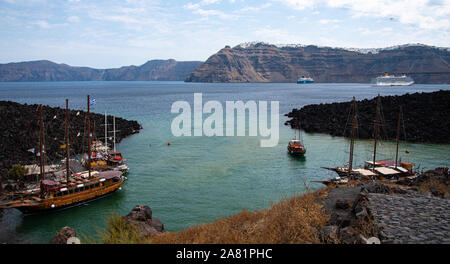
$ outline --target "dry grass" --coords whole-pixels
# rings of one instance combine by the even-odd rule
[[[199,243],[214,244],[218,243],[222,244],[249,243],[267,243],[272,244],[281,243],[285,244],[292,243],[298,244],[307,243],[320,243],[319,228],[325,225],[328,220],[328,216],[324,212],[322,206],[315,202],[320,193],[308,193],[303,195],[284,200],[278,203],[273,205],[268,209],[253,212],[243,211],[241,213],[225,218],[221,218],[211,223],[193,227],[177,232],[170,232],[150,238],[147,242],[152,243],[177,244],[194,244]]]
[[[425,192],[430,192],[430,187],[432,187],[439,191],[443,192],[444,193],[444,197],[449,197],[450,195],[450,186],[448,185],[447,185],[438,179],[432,178],[430,178],[425,182],[419,185],[418,188],[420,191]]]
[[[88,244],[95,244],[99,243],[104,244],[135,244],[144,243],[145,240],[139,235],[134,225],[127,224],[123,218],[117,214],[113,213],[106,219],[106,228],[99,228],[97,231],[97,238],[89,236],[82,235],[82,242]]]

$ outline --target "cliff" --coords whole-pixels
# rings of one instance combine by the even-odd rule
[[[75,67],[64,64],[59,64],[46,60],[14,63],[0,64],[0,81],[6,82],[21,81],[183,81],[193,70],[203,62],[195,61],[184,61],[179,62],[171,59],[169,60],[152,60],[140,66],[125,66],[120,68],[106,69],[97,69],[86,67]]]
[[[413,78],[416,83],[450,83],[450,52],[448,48],[440,48],[418,44],[414,45],[405,45],[381,49],[367,49],[363,50],[297,45],[279,46],[263,43],[254,43],[245,45],[239,45],[233,48],[225,47],[211,57],[186,78],[186,82],[294,82],[302,75],[310,76],[317,82],[333,82],[340,83],[351,82],[368,83],[373,78],[385,72],[392,74],[407,74]]]
[[[401,96],[387,96],[381,97],[381,120],[380,135],[383,140],[395,140],[397,133],[397,126],[400,104],[403,108],[403,119],[400,140],[412,142],[443,143],[450,143],[450,110],[447,105],[450,100],[450,91],[437,91],[439,92],[406,94]],[[351,133],[351,120],[349,120],[349,115],[351,107],[351,102],[344,102],[342,103],[321,104],[307,105],[300,109],[293,109],[287,116],[293,118],[286,122],[293,128],[298,128],[298,123],[304,131],[314,133],[326,133],[335,136],[343,136],[350,137]],[[374,132],[374,124],[377,99],[375,98],[369,100],[357,101],[357,137],[365,139],[373,138]]]

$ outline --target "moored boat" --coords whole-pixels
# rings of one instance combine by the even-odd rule
[[[290,140],[287,147],[289,154],[293,155],[294,156],[300,156],[300,157],[304,156],[306,152],[306,147],[299,141],[301,140],[292,139],[294,140]]]
[[[0,201],[0,209],[7,208],[15,208],[26,214],[32,214],[46,211],[59,210],[76,206],[91,201],[99,199],[113,193],[121,188],[124,178],[121,171],[91,171],[91,140],[89,106],[90,102],[88,94],[87,130],[88,140],[88,148],[87,171],[78,173],[70,173],[70,162],[66,162],[66,168],[65,177],[58,179],[46,179],[46,175],[45,162],[43,158],[44,155],[40,155],[40,171],[39,188],[22,192],[15,192],[7,196],[14,198],[12,199]],[[68,123],[68,100],[66,100],[66,161],[70,161],[69,154],[69,141],[68,132],[69,128]],[[40,153],[45,153],[43,143],[44,139],[43,134],[44,134],[42,116],[42,105],[40,105],[40,139],[39,143],[40,147]]]
[[[355,130],[357,121],[356,108],[356,103],[355,98],[353,98],[352,111],[352,134],[350,146],[350,150],[349,167],[336,167],[332,168],[326,167],[321,167],[323,168],[334,171],[342,178],[346,177],[356,179],[385,179],[391,181],[406,181],[417,177],[416,173],[413,170],[413,164],[409,162],[399,162],[398,158],[399,148],[400,127],[403,113],[400,105],[399,112],[397,129],[396,150],[395,160],[376,160],[377,146],[377,142],[379,135],[379,127],[381,124],[380,118],[381,114],[381,100],[379,95],[377,102],[376,118],[374,124],[374,138],[373,161],[366,161],[363,168],[352,168]],[[323,183],[328,185],[334,181],[330,180]]]
[[[294,137],[294,139],[290,140],[287,147],[288,153],[294,156],[302,157],[304,156],[306,152],[306,148],[302,143],[301,129],[299,123],[299,121],[297,121],[297,128],[299,133],[298,138],[297,140],[296,135],[296,131],[293,132],[295,132]]]

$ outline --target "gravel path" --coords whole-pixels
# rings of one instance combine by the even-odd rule
[[[375,193],[367,193],[368,202],[367,206],[373,216],[375,221],[380,229],[380,238],[382,243],[393,243],[450,244],[450,200],[433,197],[429,195],[418,194],[410,195],[390,195]]]

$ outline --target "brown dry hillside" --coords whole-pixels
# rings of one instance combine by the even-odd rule
[[[265,43],[255,43],[247,46],[225,47],[212,56],[187,77],[186,82],[294,82],[302,75],[310,76],[317,82],[354,82],[367,83],[377,76],[386,72],[393,74],[407,74],[413,78],[416,83],[450,83],[450,52],[448,48],[439,48],[420,44],[408,45],[368,51],[358,51],[340,48],[320,47],[311,45],[307,46],[288,46],[280,47]]]

